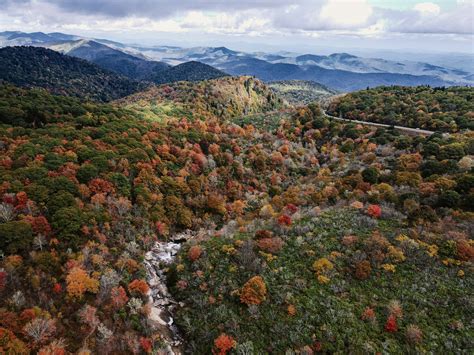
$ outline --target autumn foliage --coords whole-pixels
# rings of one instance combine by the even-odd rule
[[[199,245],[195,245],[190,248],[188,252],[188,257],[191,261],[195,261],[198,260],[202,253],[202,249]]]
[[[241,302],[250,305],[257,305],[263,302],[266,298],[267,289],[264,281],[261,276],[254,276],[246,282],[240,292],[240,298]]]
[[[68,295],[72,297],[81,298],[85,292],[97,293],[99,285],[99,281],[93,278],[91,278],[85,270],[79,267],[73,267],[70,271],[66,278]]]
[[[0,327],[0,354],[18,354],[20,355],[25,354],[25,355],[30,353],[29,349],[27,348],[25,343],[18,339],[10,330]]]
[[[384,327],[385,331],[386,331],[390,333],[394,333],[398,331],[397,319],[395,315],[390,314],[386,322]]]
[[[128,286],[128,289],[130,293],[136,293],[140,295],[145,295],[149,291],[149,287],[146,281],[137,279],[132,281],[131,281]]]
[[[263,251],[275,254],[279,252],[282,248],[284,244],[283,240],[279,237],[276,237],[272,238],[263,238],[258,240],[257,243],[258,247]]]
[[[473,245],[470,230],[474,197],[472,132],[466,131],[449,135],[407,136],[395,130],[377,129],[358,124],[332,121],[324,117],[317,104],[277,111],[284,104],[261,82],[252,78],[231,78],[195,83],[184,82],[157,87],[108,105],[49,95],[47,91],[0,85],[0,353],[21,353],[25,350],[42,354],[85,353],[128,353],[150,352],[167,341],[167,333],[153,327],[147,316],[152,315],[145,256],[156,244],[185,239],[173,265],[159,265],[166,274],[169,291],[182,306],[173,313],[189,351],[200,353],[273,353],[323,351],[330,353],[372,351],[383,352],[390,336],[390,351],[402,353],[421,342],[427,352],[463,352],[470,306],[463,301],[472,276]],[[385,110],[392,120],[411,117],[410,123],[422,123],[445,132],[471,126],[472,119],[471,88],[417,88],[408,96],[420,98],[398,106],[398,97],[405,97],[404,88],[367,90],[357,95],[357,109],[345,106],[349,115],[384,119]],[[417,320],[420,329],[401,326],[401,302],[391,302],[385,328],[380,310],[383,300],[395,297],[407,303],[405,320]],[[457,307],[441,307],[434,300],[440,293]],[[421,312],[412,300],[425,298],[426,312]],[[405,336],[386,334],[397,329],[397,321]],[[356,331],[358,342],[343,341]],[[442,323],[440,319],[453,319],[453,326]],[[403,289],[394,289],[393,282],[398,280]],[[434,290],[426,282],[444,286]],[[380,298],[373,300],[373,284]],[[401,109],[401,118],[389,113]],[[424,277],[411,277],[414,269]]]
[[[283,226],[290,226],[292,222],[291,217],[287,215],[282,215],[278,217],[278,223]]]
[[[237,344],[234,338],[226,334],[222,333],[219,337],[214,340],[214,345],[215,349],[213,350],[213,354],[220,355],[224,355],[228,353],[231,349],[235,348],[236,344]]]
[[[7,273],[4,271],[0,271],[0,292],[5,288],[7,281]]]
[[[369,205],[367,208],[367,214],[372,217],[375,218],[380,218],[382,214],[382,210],[380,206],[376,205]]]

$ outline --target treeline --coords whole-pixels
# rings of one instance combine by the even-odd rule
[[[451,87],[447,88],[441,87],[434,88],[427,86],[409,87],[394,86],[390,87],[380,87],[354,92],[338,98],[329,106],[328,113],[335,116],[341,116],[345,118],[418,128],[446,132],[454,132],[465,129],[474,129],[474,88],[468,87]]]

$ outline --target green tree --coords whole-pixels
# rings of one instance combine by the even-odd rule
[[[22,253],[27,252],[31,246],[33,238],[33,232],[30,224],[26,222],[22,221],[12,221],[5,223],[0,223],[0,249],[6,252],[11,254]]]

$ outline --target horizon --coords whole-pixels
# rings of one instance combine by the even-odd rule
[[[159,47],[173,47],[186,49],[197,48],[224,48],[238,52],[275,54],[280,53],[284,53],[290,55],[301,55],[306,54],[317,55],[348,54],[352,54],[363,57],[371,54],[382,53],[422,55],[423,54],[442,55],[453,54],[474,56],[474,51],[464,52],[451,52],[437,51],[436,49],[428,50],[417,50],[413,48],[400,48],[396,49],[384,48],[370,48],[329,46],[331,47],[316,46],[311,50],[305,52],[296,50],[292,50],[274,45],[258,43],[251,43],[251,46],[246,49],[244,45],[240,44],[242,42],[234,42],[229,45],[222,42],[217,42],[207,45],[203,43],[199,45],[192,45],[188,43],[178,41],[174,42],[165,42],[147,43],[136,41],[121,40],[120,38],[100,36],[90,36],[82,34],[80,32],[42,31],[24,31],[20,29],[4,29],[0,33],[23,33],[28,35],[41,33],[46,35],[59,34],[80,37],[83,39],[95,41],[105,41],[114,42],[128,46],[148,48]],[[259,48],[255,48],[263,45],[265,49]]]
[[[211,47],[226,47],[234,50],[272,52],[285,51],[298,53],[327,54],[334,52],[366,53],[385,52],[423,54],[474,54],[473,2],[464,0],[405,1],[357,0],[346,0],[296,1],[289,5],[280,1],[228,1],[225,6],[220,2],[176,0],[172,6],[163,1],[143,2],[102,1],[98,4],[92,1],[42,0],[37,1],[23,0],[0,0],[4,10],[0,17],[0,31],[42,32],[47,33],[58,32],[96,39],[106,39],[128,44],[148,46]]]

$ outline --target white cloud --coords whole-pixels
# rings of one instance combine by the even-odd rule
[[[423,15],[427,14],[432,15],[437,15],[439,14],[441,10],[440,6],[431,2],[425,2],[423,3],[419,3],[414,6],[414,10],[418,11]]]
[[[293,1],[281,0],[228,0],[224,1],[194,0],[173,0],[173,2],[162,0],[83,0],[79,1],[65,0],[0,0],[0,29],[16,29],[28,31],[80,31],[118,33],[132,32],[137,34],[158,32],[167,33],[188,33],[195,36],[203,36],[207,34],[220,35],[290,37],[294,35],[303,35],[313,38],[331,35],[340,35],[382,38],[391,34],[452,34],[473,36],[473,0],[459,0],[451,7],[441,7],[434,2],[420,2],[411,9],[400,10],[371,6],[370,0],[297,0]]]
[[[320,14],[321,20],[339,25],[351,27],[366,24],[373,11],[371,7],[366,0],[354,0],[350,1],[346,0],[329,0],[327,4],[322,7]]]

